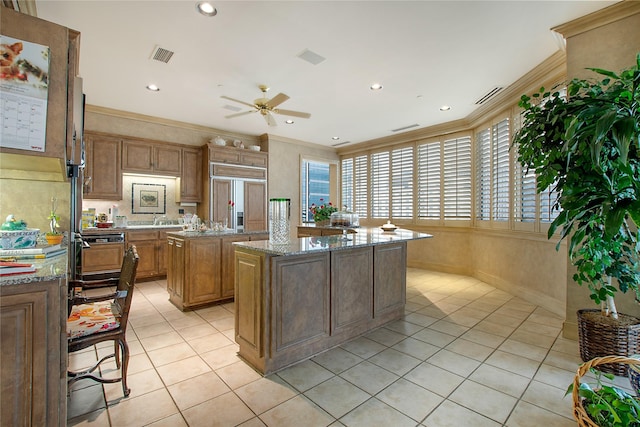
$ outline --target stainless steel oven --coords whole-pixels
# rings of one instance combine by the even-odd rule
[[[119,276],[125,249],[125,241],[124,232],[114,231],[116,230],[100,231],[95,231],[82,233],[81,273],[80,274],[83,280],[100,279]]]

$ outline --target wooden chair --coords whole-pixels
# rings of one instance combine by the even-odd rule
[[[130,394],[130,390],[127,386],[127,372],[129,357],[129,350],[126,340],[126,331],[139,258],[136,248],[132,244],[125,253],[120,274],[115,291],[104,295],[92,296],[82,296],[83,281],[70,281],[70,313],[67,322],[68,352],[72,353],[105,341],[114,341],[114,352],[102,358],[92,367],[79,371],[68,371],[68,386],[82,379],[88,378],[101,383],[113,383],[121,381],[125,398]],[[121,370],[119,378],[105,378],[93,372],[98,368],[100,364],[111,357],[115,357],[116,365]],[[101,286],[108,286],[114,284],[112,279],[106,279]],[[91,281],[90,288],[100,287],[100,281]]]

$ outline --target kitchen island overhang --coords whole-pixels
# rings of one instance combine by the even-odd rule
[[[334,347],[403,316],[406,299],[406,275],[407,241],[432,237],[427,234],[402,229],[391,233],[374,228],[359,228],[357,234],[349,234],[346,241],[342,235],[293,239],[287,244],[274,245],[267,241],[237,242],[235,248],[235,339],[239,346],[239,355],[262,374],[269,374]]]

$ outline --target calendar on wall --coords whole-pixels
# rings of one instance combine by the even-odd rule
[[[45,148],[48,93],[50,51],[49,47],[0,35],[0,147],[44,152]]]

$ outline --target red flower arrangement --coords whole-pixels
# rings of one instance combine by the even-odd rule
[[[326,204],[323,203],[319,206],[315,205],[315,203],[310,206],[309,209],[313,217],[314,222],[318,222],[326,220],[329,220],[332,213],[337,212],[337,208],[334,207],[330,201]],[[320,199],[320,203],[324,201],[324,199]]]

